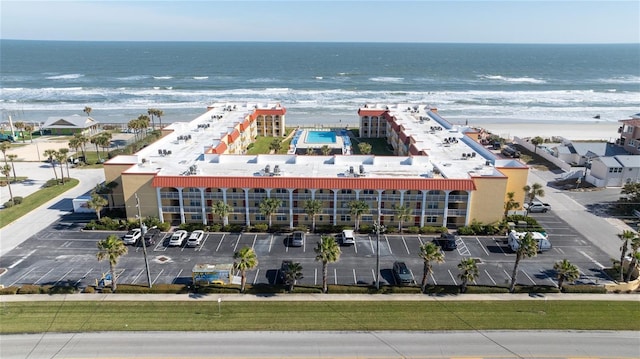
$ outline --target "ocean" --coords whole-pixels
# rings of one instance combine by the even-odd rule
[[[358,123],[357,109],[364,104],[426,104],[437,107],[441,115],[453,123],[547,121],[561,122],[580,121],[618,121],[640,112],[640,44],[585,45],[365,43],[165,42],[76,42],[0,40],[0,105],[3,121],[9,120],[41,123],[51,116],[82,115],[85,106],[92,107],[91,117],[103,123],[125,123],[152,108],[164,110],[163,122],[188,121],[203,113],[208,105],[217,102],[253,103],[280,103],[287,108],[287,123],[297,125]]]

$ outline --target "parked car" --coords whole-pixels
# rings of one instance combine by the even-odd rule
[[[412,284],[414,280],[413,279],[413,275],[410,269],[406,266],[405,262],[397,261],[393,265],[393,273],[397,284],[403,285]]]
[[[136,228],[131,230],[130,230],[124,235],[123,240],[124,243],[130,245],[135,245],[137,242],[141,237],[141,230],[140,228]]]
[[[544,203],[540,201],[534,201],[534,202],[526,204],[523,206],[527,212],[532,213],[545,213],[551,209],[551,207],[548,203]]]
[[[501,152],[504,156],[514,158],[520,158],[521,154],[521,153],[512,147],[510,146],[506,146],[502,148]]]
[[[341,234],[340,240],[340,244],[345,246],[348,245],[355,245],[355,238],[354,231],[352,230],[343,230]]]
[[[187,246],[190,247],[196,247],[200,245],[201,244],[204,237],[204,231],[202,230],[194,230],[190,235],[187,241]]]
[[[296,247],[300,247],[304,245],[304,243],[306,235],[304,232],[300,231],[296,231],[292,233],[292,234],[289,241],[289,246]]]
[[[148,246],[155,245],[159,238],[161,233],[160,229],[156,228],[152,228],[147,231],[144,236],[144,242],[146,246]]]
[[[173,233],[171,237],[170,236],[169,246],[181,246],[184,242],[184,241],[188,234],[186,230],[178,230]]]
[[[459,237],[453,234],[449,233],[441,233],[440,237],[434,239],[433,242],[437,245],[443,250],[447,251],[451,251],[457,249],[457,241]]]
[[[286,274],[286,270],[287,271],[289,267],[293,262],[292,260],[283,260],[279,271],[279,279],[281,283],[285,284],[286,282],[286,277],[285,279]]]

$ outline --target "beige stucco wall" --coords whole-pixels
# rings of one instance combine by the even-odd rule
[[[134,218],[138,213],[136,206],[135,194],[137,193],[141,206],[140,211],[143,218],[151,216],[158,217],[158,205],[156,191],[151,185],[153,179],[155,174],[151,173],[137,173],[135,174],[123,174],[122,176],[123,186],[122,186],[126,212],[128,218]]]
[[[527,185],[527,182],[529,171],[528,167],[513,168],[503,167],[498,169],[508,178],[507,183],[505,190],[502,194],[503,199],[504,198],[502,206],[507,200],[507,193],[514,192],[514,200],[520,204],[520,209],[525,202],[525,193],[522,188]],[[504,212],[504,206],[503,209]]]
[[[474,180],[477,190],[472,193],[472,197],[470,202],[469,219],[469,223],[474,220],[487,224],[496,222],[502,220],[504,212],[504,203],[495,199],[504,197],[505,190],[507,187],[507,178],[502,178],[490,177],[492,178],[475,177]]]

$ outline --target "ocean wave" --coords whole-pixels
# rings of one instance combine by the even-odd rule
[[[640,76],[620,76],[618,77],[617,77],[597,79],[596,82],[606,84],[639,84],[640,82]]]
[[[264,83],[277,82],[281,82],[281,80],[274,78],[254,78],[252,79],[248,79],[247,82],[252,83]]]
[[[375,82],[379,82],[398,83],[403,82],[404,78],[400,77],[388,77],[382,76],[384,77],[373,77],[368,79],[371,81]]]
[[[152,77],[156,80],[164,80],[173,79],[173,76],[154,76]]]
[[[138,81],[150,78],[150,76],[146,75],[134,75],[132,76],[118,77],[115,79],[122,81]]]
[[[512,83],[519,83],[540,84],[544,84],[548,82],[544,80],[528,77],[508,77],[500,75],[479,75],[478,77],[482,79],[502,81]]]
[[[46,79],[53,80],[63,80],[76,79],[80,78],[84,76],[83,74],[65,74],[61,75],[55,75],[46,77]]]
[[[193,79],[196,80],[204,80],[209,79],[209,76],[194,76]]]

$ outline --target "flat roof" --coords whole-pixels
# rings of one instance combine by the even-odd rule
[[[158,176],[192,176],[241,177],[272,176],[276,170],[279,176],[294,177],[338,178],[343,177],[390,178],[431,178],[464,179],[481,176],[504,177],[495,167],[527,167],[518,161],[499,159],[482,145],[464,135],[464,131],[471,131],[469,127],[452,125],[443,119],[428,106],[403,105],[389,106],[367,106],[364,110],[388,112],[406,135],[413,139],[415,148],[427,155],[387,156],[361,155],[277,155],[262,154],[258,155],[208,154],[207,149],[214,147],[241,122],[257,108],[270,108],[281,105],[227,104],[229,103],[210,105],[208,111],[189,122],[178,122],[168,126],[173,132],[133,155],[117,156],[106,164],[133,164],[123,173],[154,173]],[[171,154],[164,155],[163,150]]]

